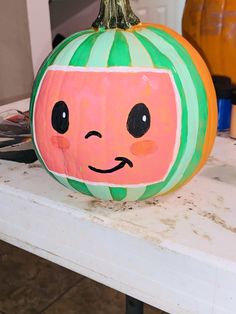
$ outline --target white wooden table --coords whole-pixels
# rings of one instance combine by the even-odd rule
[[[105,203],[71,192],[54,182],[39,165],[29,166],[10,162],[0,161],[0,239],[45,258],[154,306],[173,314],[184,313],[219,314],[236,312],[236,141],[218,137],[213,155],[204,169],[190,184],[171,195],[138,203]]]

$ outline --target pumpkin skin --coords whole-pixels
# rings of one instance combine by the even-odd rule
[[[217,110],[215,93],[210,75],[204,62],[194,48],[178,34],[163,26],[150,24],[141,24],[125,31],[119,29],[107,30],[88,30],[73,35],[60,44],[46,59],[39,72],[34,85],[31,101],[31,124],[34,144],[40,161],[55,179],[70,189],[105,200],[129,201],[142,200],[175,190],[190,180],[201,168],[207,160],[214,142],[217,126]],[[69,118],[62,129],[56,130],[57,118],[53,124],[53,109],[58,110],[61,120]]]
[[[229,76],[235,84],[236,82],[236,59],[235,55],[236,47],[236,42],[235,38],[236,34],[236,0],[230,0],[226,1],[222,0],[213,1],[209,0],[187,0],[186,3],[183,18],[183,35],[202,55],[212,74]]]

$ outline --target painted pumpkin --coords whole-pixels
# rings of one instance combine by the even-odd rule
[[[141,200],[177,189],[193,177],[205,163],[211,150],[216,133],[217,115],[215,93],[208,70],[198,53],[178,34],[163,26],[150,24],[141,24],[138,19],[132,12],[127,0],[116,4],[116,0],[102,0],[100,15],[91,29],[75,34],[63,41],[48,57],[42,66],[35,81],[31,102],[31,112],[32,130],[35,147],[39,158],[49,173],[59,182],[73,190],[105,200],[131,201]]]
[[[186,2],[183,19],[183,35],[201,54],[205,60],[212,74],[229,76],[235,84],[236,82],[236,39],[235,41],[236,33],[236,0],[219,0],[215,1],[209,0],[187,0]]]

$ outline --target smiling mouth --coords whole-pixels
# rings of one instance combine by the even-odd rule
[[[95,172],[103,174],[112,173],[117,171],[125,167],[126,163],[131,169],[133,167],[133,163],[128,159],[124,157],[119,157],[115,158],[115,161],[121,161],[118,165],[110,169],[104,170],[95,168],[91,166],[88,166],[89,169]]]

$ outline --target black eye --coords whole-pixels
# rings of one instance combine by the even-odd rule
[[[52,111],[51,121],[53,129],[57,131],[58,133],[62,134],[66,133],[69,127],[69,111],[67,106],[65,102],[63,101],[58,101],[54,106],[53,110]]]
[[[142,137],[148,131],[150,127],[151,119],[150,113],[146,105],[142,103],[139,103],[134,106],[130,112],[129,115],[127,122],[127,128],[129,132],[133,137],[138,138]]]

